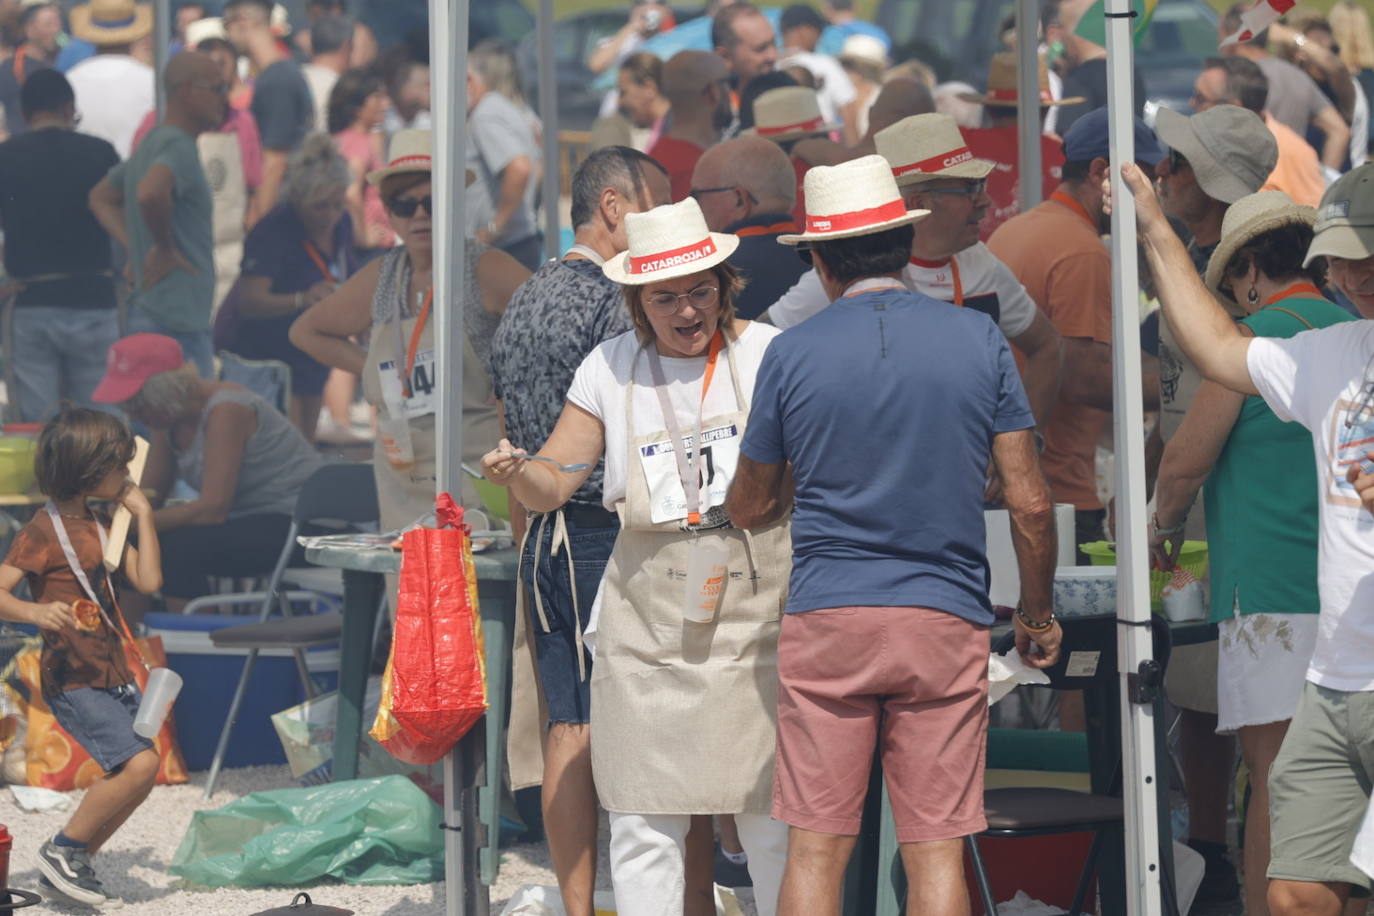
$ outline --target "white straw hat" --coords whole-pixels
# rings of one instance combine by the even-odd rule
[[[908,117],[878,132],[875,136],[876,150],[890,165],[892,174],[899,186],[944,178],[983,179],[994,169],[995,163],[989,160],[975,158],[965,141],[954,118],[944,113],[928,113]]]
[[[394,175],[409,173],[432,173],[432,131],[419,129],[404,129],[397,132],[391,139],[387,163],[384,167],[367,173],[366,180],[372,185],[379,188],[386,179]],[[472,184],[476,176],[470,167],[465,174],[465,187]]]
[[[779,87],[763,93],[753,101],[753,110],[755,126],[741,131],[741,135],[754,135],[779,143],[810,136],[825,134],[837,129],[841,125],[825,122],[820,108],[817,92],[813,89],[801,86]]]
[[[625,221],[628,250],[607,261],[603,266],[603,272],[611,281],[624,285],[638,286],[692,274],[714,266],[726,260],[737,248],[740,240],[736,235],[710,232],[696,199],[689,197],[677,203],[660,206],[646,212],[628,214]]]
[[[1276,190],[1258,192],[1242,198],[1229,206],[1223,219],[1221,239],[1209,259],[1205,274],[1205,284],[1218,293],[1226,268],[1239,250],[1252,240],[1265,233],[1289,224],[1314,225],[1318,213],[1314,208],[1295,204],[1286,193]]]
[[[814,166],[805,175],[804,188],[807,213],[804,233],[780,235],[777,240],[780,244],[794,245],[805,242],[834,240],[871,234],[918,221],[929,214],[929,210],[907,210],[888,163],[882,156],[869,155],[833,166]]]

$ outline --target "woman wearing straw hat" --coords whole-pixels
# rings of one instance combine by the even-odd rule
[[[1179,429],[1164,452],[1156,486],[1157,505],[1150,536],[1152,555],[1162,569],[1175,566],[1188,511],[1203,484],[1209,549],[1212,621],[1221,624],[1218,669],[1218,732],[1238,733],[1253,793],[1243,846],[1249,913],[1263,913],[1269,852],[1268,774],[1297,704],[1317,635],[1319,603],[1317,583],[1318,491],[1309,433],[1299,425],[1280,421],[1260,397],[1247,397],[1209,381],[1202,384]],[[1205,282],[1217,295],[1235,301],[1248,315],[1240,322],[1251,336],[1285,338],[1351,318],[1320,295],[1326,267],[1322,258],[1305,268],[1302,263],[1313,235],[1314,209],[1295,205],[1283,191],[1263,191],[1238,200],[1225,214],[1221,239],[1206,269]]]
[[[535,460],[505,439],[483,459],[485,473],[534,511],[553,511],[569,498],[599,459],[605,458],[604,503],[621,515],[622,526],[603,579],[595,615],[597,635],[591,685],[593,770],[600,801],[611,814],[611,867],[621,916],[659,916],[683,913],[684,844],[692,815],[735,814],[762,916],[773,915],[786,852],[786,828],[770,818],[776,709],[776,643],[790,562],[790,541],[785,520],[749,531],[733,528],[722,507],[737,462],[757,369],[776,329],[735,318],[734,300],[742,281],[726,260],[739,244],[737,236],[709,232],[697,202],[691,199],[626,217],[629,250],[603,265],[606,276],[622,285],[635,329],[603,344],[581,363],[557,427]],[[698,440],[701,449],[680,447]]]
[[[330,296],[310,307],[295,321],[288,336],[295,346],[325,365],[362,375],[365,398],[378,410],[378,431],[374,453],[382,526],[391,531],[409,524],[433,510],[436,474],[435,409],[437,399],[433,341],[431,132],[405,129],[392,140],[387,166],[369,173],[366,180],[381,191],[392,226],[404,243],[367,265]],[[506,302],[530,273],[505,253],[468,241],[463,276],[465,340],[462,414],[465,462],[475,462],[499,437],[491,383],[485,368],[485,354]],[[463,504],[473,509],[480,501],[470,483],[464,483]],[[367,348],[353,342],[367,333]]]

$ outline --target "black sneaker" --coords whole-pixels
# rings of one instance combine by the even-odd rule
[[[38,855],[38,867],[42,876],[53,889],[71,900],[98,908],[117,908],[121,902],[106,895],[90,864],[89,855],[85,849],[59,846],[50,840],[40,848]]]
[[[752,887],[752,879],[748,871],[747,863],[737,864],[726,857],[718,841],[715,846],[714,871],[714,880],[717,885],[728,888]]]
[[[1229,916],[1242,913],[1240,890],[1237,873],[1229,859],[1224,845],[1203,841],[1188,840],[1188,845],[1204,857],[1205,865],[1204,877],[1194,898],[1191,913],[1197,916]]]

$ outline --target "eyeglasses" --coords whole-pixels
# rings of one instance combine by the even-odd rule
[[[968,180],[970,181],[963,187],[957,188],[920,188],[918,193],[941,194],[960,196],[976,197],[984,193],[986,189],[987,179]]]
[[[718,303],[719,289],[713,286],[701,286],[693,289],[687,293],[675,294],[664,291],[655,293],[647,298],[647,303],[660,313],[667,314],[676,312],[679,308],[679,301],[686,298],[695,310],[704,311],[715,307]]]
[[[387,203],[388,209],[394,214],[399,217],[408,219],[413,217],[421,205],[431,217],[434,213],[432,195],[426,195],[420,198],[403,198],[399,197],[393,198]]]
[[[1220,105],[1229,103],[1231,100],[1223,98],[1210,98],[1195,90],[1190,97],[1191,104],[1195,110],[1200,111],[1205,110]]]
[[[758,200],[749,190],[735,186],[721,186],[712,188],[694,189],[689,191],[689,195],[700,204],[702,195],[732,191],[738,192],[742,194],[749,200],[752,205],[758,205]]]
[[[207,89],[222,97],[227,97],[230,90],[229,84],[221,81],[212,83],[201,81],[192,81],[188,84],[195,88]]]

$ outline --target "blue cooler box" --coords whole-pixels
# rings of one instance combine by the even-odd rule
[[[248,651],[214,647],[209,634],[216,629],[258,622],[256,615],[147,613],[144,620],[149,636],[161,636],[169,666],[185,681],[174,707],[178,739],[189,770],[208,770]],[[286,764],[287,760],[269,716],[302,702],[306,697],[290,650],[260,650],[222,766],[231,767]],[[308,650],[307,664],[322,691],[336,689],[339,658],[337,646]]]

